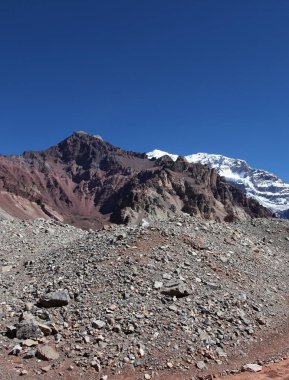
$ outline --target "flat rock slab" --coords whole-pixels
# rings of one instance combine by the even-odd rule
[[[59,354],[58,353],[53,347],[46,345],[47,346],[39,347],[37,350],[37,354],[36,352],[37,357],[43,360],[47,360],[48,361],[52,360],[56,360],[59,358]]]

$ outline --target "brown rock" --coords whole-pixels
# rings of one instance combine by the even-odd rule
[[[24,346],[28,347],[32,347],[38,345],[38,342],[34,340],[30,339],[27,339],[23,341],[22,344]]]
[[[47,346],[39,347],[37,350],[37,354],[36,352],[37,357],[43,360],[47,360],[48,361],[52,360],[56,360],[59,358],[59,354],[57,352],[53,347],[46,345]]]

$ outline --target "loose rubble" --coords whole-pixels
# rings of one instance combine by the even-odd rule
[[[38,374],[55,372],[54,364],[47,366],[46,360],[56,364],[69,361],[69,371],[94,371],[99,378],[121,373],[128,368],[142,375],[138,378],[149,379],[154,371],[183,371],[185,380],[195,371],[196,376],[204,376],[211,366],[227,366],[232,357],[243,358],[246,365],[246,356],[253,345],[262,344],[262,337],[280,327],[289,317],[288,291],[289,251],[289,221],[273,219],[228,223],[202,220],[184,215],[178,219],[136,227],[112,226],[100,231],[85,231],[53,221],[0,221],[0,261],[1,265],[0,306],[1,351],[24,360],[24,372],[37,360],[43,361]],[[249,364],[244,369],[257,371],[263,368],[257,364]]]

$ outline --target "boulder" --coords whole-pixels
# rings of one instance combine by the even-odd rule
[[[59,307],[68,305],[68,304],[70,300],[68,293],[64,291],[56,291],[54,292],[46,293],[39,301],[40,305],[44,307]]]

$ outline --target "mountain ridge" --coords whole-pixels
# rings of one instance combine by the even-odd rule
[[[161,159],[153,161],[147,158],[145,153],[138,153],[124,150],[107,143],[97,136],[80,131],[73,134],[59,143],[43,151],[27,151],[17,156],[0,156],[0,215],[7,218],[7,214],[12,217],[31,218],[52,218],[84,228],[99,228],[108,223],[127,224],[142,223],[142,219],[163,219],[184,212],[207,219],[224,220],[232,220],[253,217],[272,216],[269,212],[254,201],[246,198],[243,193],[224,181],[214,170],[199,164],[191,164],[181,158],[174,160]]]
[[[244,160],[231,158],[217,154],[197,153],[185,156],[185,158],[192,163],[201,163],[217,170],[218,174],[225,178],[229,182],[235,184],[238,188],[246,193],[249,197],[254,199],[280,217],[289,217],[289,184],[287,184],[275,175],[267,171],[253,168]],[[156,149],[146,154],[151,159],[156,159],[167,155],[175,161],[178,155],[167,153],[167,152]]]

